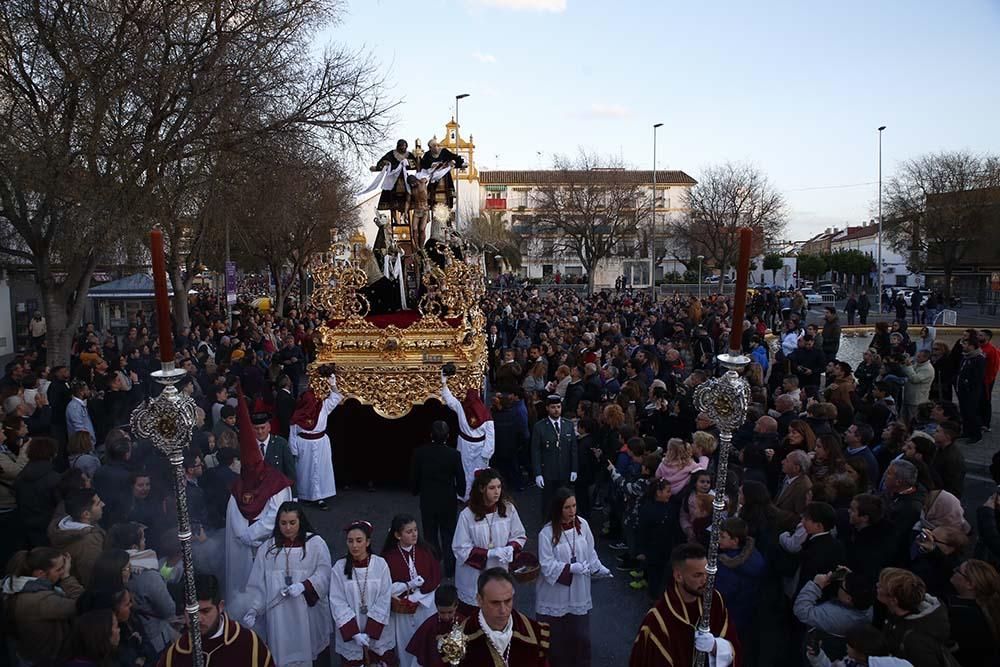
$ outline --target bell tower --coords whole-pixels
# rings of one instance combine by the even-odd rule
[[[440,140],[440,145],[459,155],[464,159],[466,166],[462,169],[456,169],[455,180],[478,181],[478,171],[475,165],[474,158],[475,145],[471,134],[468,140],[463,139],[460,134],[460,127],[453,117],[446,125],[445,139]]]

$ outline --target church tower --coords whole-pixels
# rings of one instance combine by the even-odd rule
[[[466,167],[460,170],[456,170],[455,180],[478,181],[478,172],[474,160],[474,153],[475,147],[472,136],[467,140],[461,138],[459,126],[453,116],[446,126],[445,138],[440,141],[441,146],[463,157]]]

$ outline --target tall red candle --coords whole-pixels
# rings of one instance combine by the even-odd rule
[[[743,325],[745,317],[752,235],[751,228],[741,227],[739,231],[740,237],[740,245],[737,266],[737,272],[734,305],[732,316],[732,326],[729,344],[731,356],[741,354]]]
[[[170,305],[166,282],[166,274],[163,245],[163,235],[161,229],[155,228],[150,232],[150,244],[158,329],[160,356],[161,363],[174,362],[172,332],[170,313]]]

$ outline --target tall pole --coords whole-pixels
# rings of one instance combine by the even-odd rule
[[[656,256],[656,224],[657,202],[657,131],[664,123],[657,123],[653,125],[653,158],[652,181],[653,190],[652,203],[652,224],[650,237],[650,278],[651,292],[655,302],[656,296],[655,267]]]
[[[700,303],[702,297],[702,284],[703,264],[704,256],[700,254],[697,258],[699,263],[698,278],[698,298]]]
[[[878,202],[878,256],[877,261],[878,283],[878,301],[879,313],[881,314],[883,310],[883,277],[882,254],[882,231],[883,227],[882,208],[882,134],[886,127],[885,125],[878,127],[878,194],[877,198]]]
[[[231,260],[230,253],[230,231],[229,216],[227,216],[225,223],[225,269],[226,273],[224,279],[224,292],[227,292],[224,296],[226,303],[227,327],[228,331],[232,332],[232,306],[229,302],[228,295],[228,278],[229,264]]]
[[[455,231],[457,232],[460,228],[459,224],[460,214],[460,171],[456,166],[455,191]],[[460,125],[459,120],[459,101],[469,96],[469,94],[463,93],[455,96],[455,120],[456,126],[455,147],[457,152],[458,146]]]

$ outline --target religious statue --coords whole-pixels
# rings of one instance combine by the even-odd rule
[[[429,188],[430,201],[431,205],[444,204],[448,210],[454,209],[455,189],[455,184],[451,174],[451,168],[461,169],[465,166],[463,158],[448,149],[442,147],[435,137],[428,142],[428,149],[422,156],[420,162],[421,170],[431,173],[437,172],[441,169],[447,168],[447,172],[438,179],[432,179]]]
[[[387,210],[391,212],[393,224],[402,224],[401,218],[405,209],[408,195],[406,180],[407,172],[417,172],[418,162],[413,153],[408,150],[408,142],[402,138],[397,143],[395,149],[387,152],[370,170],[384,173],[380,198],[377,206],[378,210]]]

